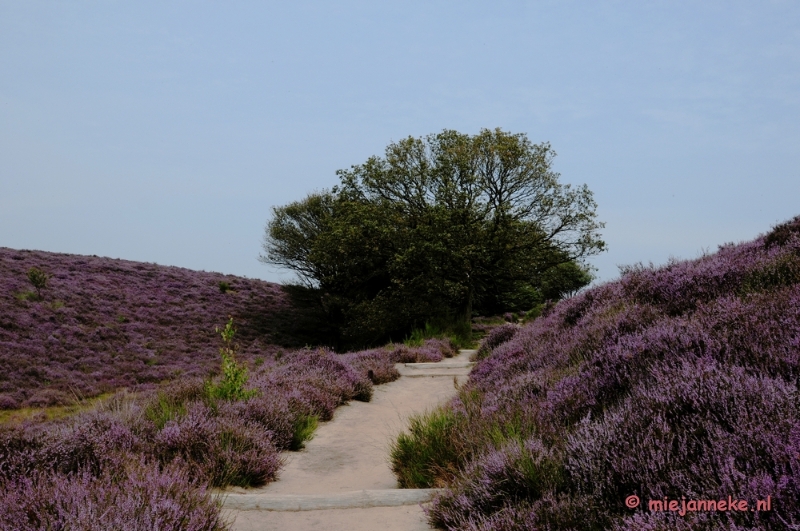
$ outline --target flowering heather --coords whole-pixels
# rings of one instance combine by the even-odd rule
[[[683,529],[732,530],[794,529],[800,523],[800,217],[751,242],[722,246],[718,252],[690,261],[673,261],[663,267],[629,267],[619,279],[562,302],[497,346],[473,369],[470,379],[453,402],[429,419],[448,418],[437,432],[433,421],[416,430],[417,446],[439,444],[450,462],[415,463],[444,479],[450,486],[429,508],[430,521],[447,530],[612,529],[619,531]],[[648,499],[722,499],[730,496],[751,503],[771,497],[771,511],[690,512],[683,516],[648,511]],[[632,510],[624,505],[629,495],[638,495],[642,505]]]
[[[244,393],[225,400],[207,391],[212,387],[201,378],[184,378],[161,385],[158,389],[134,394],[120,392],[89,411],[55,421],[0,425],[0,531],[7,529],[144,529],[219,530],[227,528],[220,519],[218,504],[207,494],[208,487],[257,486],[277,479],[282,462],[280,451],[299,448],[310,437],[317,420],[330,420],[336,407],[350,400],[370,400],[374,381],[389,381],[399,376],[393,365],[402,358],[426,361],[441,359],[446,343],[431,340],[418,349],[396,348],[338,354],[323,348],[273,354],[252,370]]]
[[[475,360],[479,360],[486,357],[496,348],[503,343],[511,340],[521,328],[517,325],[512,323],[507,323],[491,329],[486,337],[481,342],[475,356]]]
[[[215,328],[233,316],[239,329],[240,355],[245,358],[274,352],[277,348],[270,344],[290,341],[282,331],[292,318],[292,309],[282,287],[264,281],[114,259],[0,248],[0,408],[13,409],[24,406],[38,407],[69,403],[76,397],[90,397],[125,387],[135,390],[151,387],[160,382],[178,377],[202,377],[217,369],[219,358]],[[27,274],[33,268],[41,271],[49,277],[39,297]]]
[[[45,475],[39,472],[26,477],[22,476],[0,485],[0,531],[31,531],[65,529],[87,531],[127,530],[131,531],[221,531],[227,528],[220,516],[218,506],[203,486],[192,482],[183,469],[175,468],[161,470],[143,463],[131,462],[118,472],[109,471],[98,477],[86,472],[70,475]]]

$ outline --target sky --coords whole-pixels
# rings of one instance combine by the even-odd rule
[[[486,128],[526,134],[533,143],[549,142],[557,154],[553,167],[564,184],[587,184],[594,196],[608,251],[591,259],[599,283],[617,278],[619,265],[694,258],[725,243],[749,240],[800,213],[800,2],[491,1],[317,2],[24,1],[0,0],[0,246],[113,257],[278,281],[291,281],[292,275],[257,261],[271,209],[337,184],[336,171],[381,154],[390,142],[451,129],[472,135]]]

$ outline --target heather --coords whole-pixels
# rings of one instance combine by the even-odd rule
[[[335,408],[352,400],[369,401],[374,384],[399,377],[393,365],[401,360],[434,361],[454,352],[446,342],[430,340],[417,349],[402,346],[341,354],[322,348],[273,353],[244,373],[238,361],[232,321],[222,329],[222,365],[234,369],[211,378],[185,378],[163,384],[158,389],[136,393],[120,392],[88,411],[55,421],[30,421],[0,426],[0,529],[183,529],[214,530],[227,528],[220,518],[218,502],[209,492],[210,488],[234,485],[245,487],[261,485],[277,479],[282,462],[281,452],[300,449],[311,436],[318,422],[332,419]]]
[[[483,359],[489,355],[496,347],[512,339],[521,328],[513,323],[506,323],[492,328],[486,336],[481,342],[474,358],[477,360]]]
[[[85,473],[68,476],[58,474],[45,476],[39,473],[26,477],[19,477],[0,486],[0,531],[33,531],[43,529],[78,529],[88,531],[105,531],[109,529],[183,531],[214,531],[226,529],[217,507],[206,490],[192,483],[185,473],[178,469],[161,471],[152,468],[130,464],[123,469],[124,474],[107,473],[100,477]]]
[[[469,381],[449,405],[414,420],[394,446],[393,462],[399,478],[409,486],[447,485],[447,490],[436,498],[428,512],[431,522],[443,529],[496,530],[529,529],[665,530],[670,529],[793,529],[800,522],[800,231],[800,216],[752,241],[721,246],[717,252],[689,261],[672,261],[663,267],[637,266],[624,269],[620,279],[585,292],[547,309],[544,315],[513,333],[497,331],[490,354],[474,367]],[[729,497],[748,500],[750,506],[771,496],[771,512],[690,512],[683,516],[648,511],[648,499],[725,499]],[[643,501],[637,509],[626,508],[624,499],[635,494]]]
[[[240,355],[247,359],[274,353],[280,344],[300,346],[305,343],[286,333],[298,316],[281,286],[258,280],[115,259],[0,248],[0,408],[39,407],[69,404],[77,398],[93,397],[122,388],[137,390],[153,388],[160,382],[177,378],[205,377],[216,369],[218,357],[214,327],[222,324],[232,315],[239,328]]]

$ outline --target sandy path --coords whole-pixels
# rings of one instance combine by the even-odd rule
[[[233,521],[233,531],[314,530],[336,531],[340,530],[427,531],[431,528],[427,525],[419,501],[430,498],[430,492],[410,489],[397,490],[397,480],[391,471],[388,457],[390,444],[406,428],[408,416],[431,409],[455,395],[454,377],[460,385],[466,380],[469,369],[468,358],[472,351],[462,351],[458,357],[433,364],[397,364],[402,376],[396,381],[375,387],[370,403],[352,402],[337,409],[332,421],[321,424],[314,437],[302,451],[285,454],[287,460],[278,481],[258,489],[230,489],[225,500],[225,516]]]

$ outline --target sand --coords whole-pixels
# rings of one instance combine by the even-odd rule
[[[375,387],[370,403],[352,402],[337,409],[332,420],[321,425],[303,450],[284,454],[287,465],[281,470],[278,481],[257,489],[231,488],[224,493],[224,514],[232,523],[233,531],[314,530],[336,531],[340,530],[429,531],[422,506],[435,491],[422,489],[399,489],[389,462],[389,447],[400,432],[406,429],[408,417],[421,413],[447,401],[456,394],[455,384],[465,383],[471,364],[467,361],[472,351],[462,350],[459,356],[437,363],[397,364],[401,377],[396,381]]]

